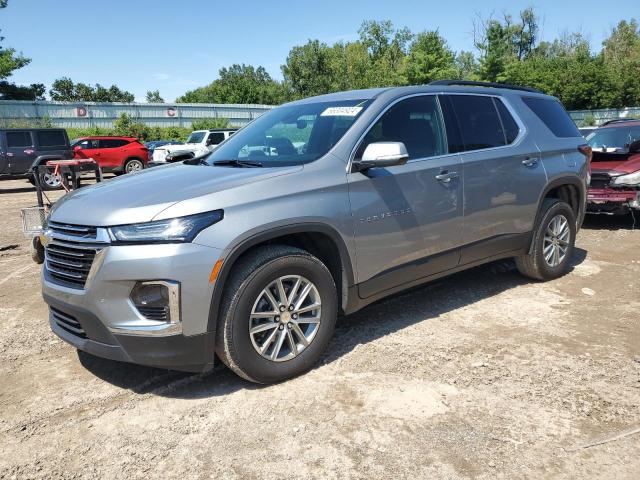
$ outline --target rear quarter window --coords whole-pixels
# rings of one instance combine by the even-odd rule
[[[36,133],[39,147],[43,148],[47,148],[58,147],[62,148],[66,147],[67,143],[66,138],[63,132],[58,130],[53,130],[51,131],[39,131]]]
[[[529,108],[551,131],[555,136],[561,138],[582,137],[577,127],[560,102],[554,99],[531,97],[523,97],[523,101]]]

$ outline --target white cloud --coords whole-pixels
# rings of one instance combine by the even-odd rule
[[[169,79],[170,77],[170,75],[166,73],[156,73],[154,74],[153,75],[154,79],[161,81],[165,81]]]

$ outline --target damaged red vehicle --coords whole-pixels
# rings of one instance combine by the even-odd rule
[[[587,213],[600,213],[612,215],[629,213],[640,209],[640,120],[632,120],[622,119],[607,122],[588,136],[587,141],[593,152],[591,164],[591,180],[588,192]]]

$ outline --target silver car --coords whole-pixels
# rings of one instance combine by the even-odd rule
[[[538,280],[554,279],[568,271],[577,231],[584,217],[589,148],[558,100],[530,89],[468,82],[441,81],[427,86],[348,91],[288,103],[265,114],[227,140],[206,157],[143,171],[71,193],[56,204],[42,238],[47,254],[42,276],[43,297],[50,309],[50,326],[57,335],[77,348],[105,358],[171,369],[202,371],[212,368],[216,356],[243,378],[260,383],[278,382],[306,371],[318,361],[330,340],[338,313],[349,314],[385,296],[461,270],[498,259],[514,257],[521,273]]]

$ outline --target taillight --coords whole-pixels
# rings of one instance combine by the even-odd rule
[[[591,163],[593,152],[592,147],[587,144],[583,144],[578,147],[578,151],[584,155],[587,159],[588,162]]]

